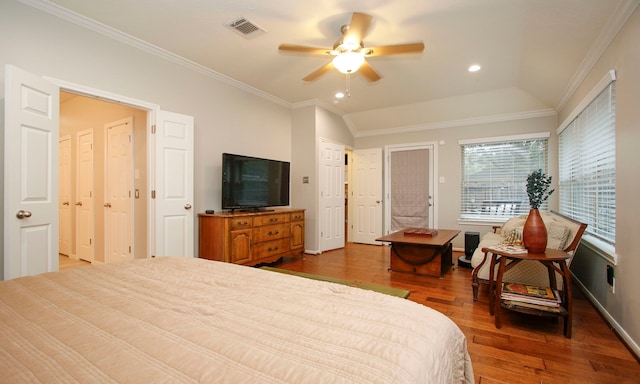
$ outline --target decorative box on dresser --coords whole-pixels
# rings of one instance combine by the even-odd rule
[[[303,255],[304,249],[304,209],[278,209],[269,211],[253,212],[228,212],[212,214],[198,214],[199,220],[199,257],[207,259],[246,265],[251,265],[274,262],[284,256]]]

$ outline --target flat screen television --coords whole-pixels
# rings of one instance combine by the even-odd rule
[[[222,160],[222,209],[239,210],[259,210],[267,207],[284,206],[289,205],[290,176],[290,163],[287,162],[240,155],[223,153]]]

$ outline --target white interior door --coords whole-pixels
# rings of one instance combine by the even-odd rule
[[[133,145],[132,141],[133,123],[133,118],[128,118],[105,125],[106,139],[107,144],[105,166],[105,200],[104,204],[105,230],[105,262],[110,263],[132,260],[134,255],[132,239],[133,221],[133,198],[132,194],[133,176]]]
[[[154,222],[155,228],[153,232],[155,236],[151,248],[152,255],[159,256],[173,256],[194,257],[194,211],[193,206],[194,190],[193,186],[194,138],[194,117],[163,111],[158,111],[156,121],[154,174],[155,178]]]
[[[41,78],[10,65],[5,66],[5,115],[4,210],[4,280],[58,270],[58,244],[59,240],[58,221],[58,188],[59,88]]]
[[[321,140],[320,145],[319,174],[319,203],[320,251],[335,249],[344,247],[345,243],[344,233],[345,221],[344,211],[345,211],[344,191],[345,147],[342,145],[331,143]]]
[[[371,148],[373,149],[353,150],[352,173],[352,185],[350,189],[351,195],[349,198],[350,214],[352,227],[351,238],[352,242],[371,244],[380,244],[374,240],[382,235],[382,226],[383,222],[382,215],[383,211],[382,198],[382,176],[383,172],[382,165],[382,148]]]
[[[70,136],[66,136],[59,139],[59,190],[58,211],[59,233],[59,253],[67,256],[71,256],[71,243],[72,239],[71,232],[71,211],[70,206],[72,197],[71,190],[71,140]]]
[[[76,253],[78,258],[86,261],[93,262],[95,245],[94,238],[94,226],[95,222],[94,207],[94,198],[93,194],[94,186],[94,149],[93,147],[94,137],[92,128],[77,133],[76,148],[77,157],[76,168],[76,200],[75,204],[76,220]]]

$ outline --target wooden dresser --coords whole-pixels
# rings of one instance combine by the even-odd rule
[[[213,214],[198,214],[199,220],[199,257],[207,259],[246,265],[255,265],[261,263],[270,263],[276,261],[284,256],[298,255],[302,257],[304,250],[304,209],[278,209],[264,212],[217,213]]]

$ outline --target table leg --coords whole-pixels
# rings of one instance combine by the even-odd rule
[[[494,308],[495,318],[495,324],[496,328],[501,329],[501,318],[500,320],[501,304],[502,282],[505,268],[507,259],[506,257],[501,257],[499,266],[498,273],[495,284],[495,295],[494,302],[495,310]]]
[[[572,332],[572,317],[573,313],[572,308],[572,303],[571,280],[569,269],[565,261],[560,261],[560,267],[563,272],[563,294],[565,302],[567,313],[564,323],[564,334],[566,338],[571,338]]]
[[[497,257],[494,253],[491,253],[491,259],[489,267],[490,271],[489,272],[489,311],[490,315],[494,315],[494,299],[495,285],[494,274]],[[486,258],[486,252],[485,255]]]

